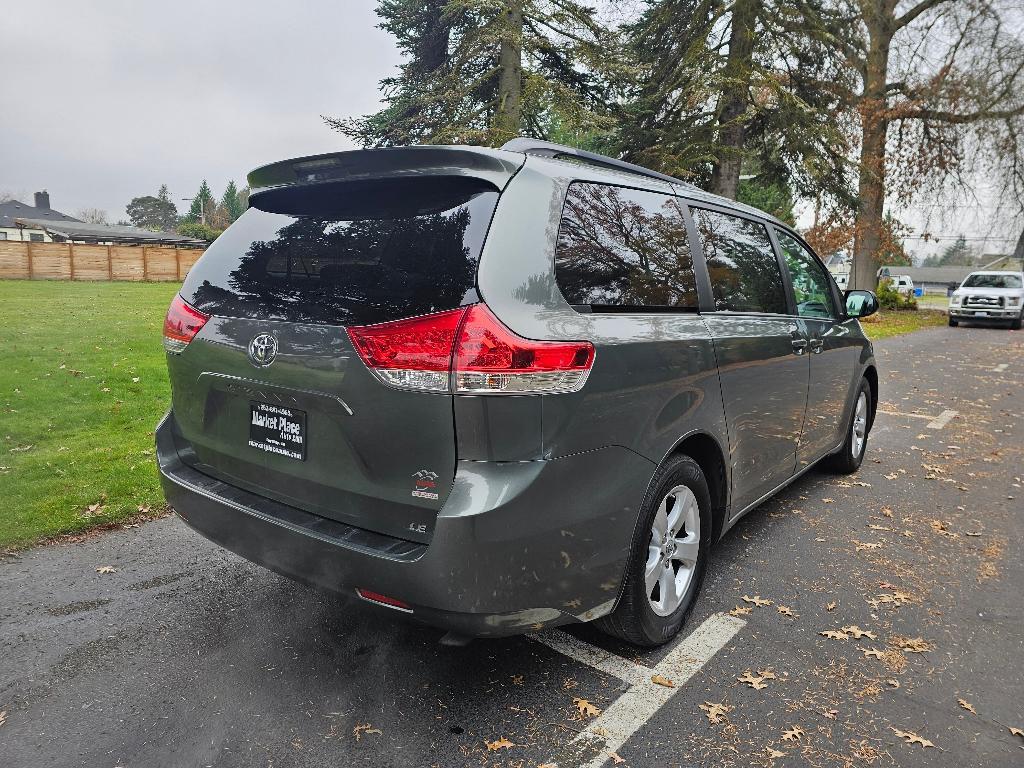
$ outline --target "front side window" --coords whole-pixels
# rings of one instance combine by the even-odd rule
[[[828,279],[821,266],[810,252],[795,238],[785,231],[776,229],[778,240],[792,283],[798,316],[806,317],[833,318],[835,314],[834,303]]]
[[[569,188],[559,229],[555,260],[557,282],[568,303],[577,306],[588,306],[595,310],[664,309],[698,310],[698,300],[693,263],[681,208],[677,199],[669,195],[593,183],[574,183]]]
[[[788,310],[782,277],[766,227],[761,223],[734,216],[694,207],[692,212],[707,263],[716,311],[727,311],[787,314]]]

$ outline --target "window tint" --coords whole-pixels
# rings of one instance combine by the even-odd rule
[[[182,296],[201,311],[216,315],[339,325],[376,323],[457,308],[475,288],[477,262],[498,192],[454,187],[428,180],[385,185],[345,184],[291,189],[254,199],[251,207],[219,237],[190,271],[182,289]]]
[[[716,310],[724,311],[757,312],[786,314],[788,310],[782,278],[767,230],[763,224],[733,216],[693,207],[692,211],[708,267]]]
[[[698,299],[692,259],[680,204],[673,196],[600,184],[574,183],[569,188],[559,229],[555,261],[557,282],[567,301],[574,305],[588,305],[594,308],[653,308],[698,309]]]
[[[831,289],[823,268],[814,257],[799,241],[787,232],[775,229],[790,276],[795,297],[797,311],[800,316],[828,318],[836,316]]]

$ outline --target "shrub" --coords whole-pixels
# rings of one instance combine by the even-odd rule
[[[890,279],[883,279],[879,282],[876,294],[879,302],[879,306],[883,309],[898,310],[912,310],[916,311],[918,308],[917,302],[913,295],[904,295],[897,290]]]

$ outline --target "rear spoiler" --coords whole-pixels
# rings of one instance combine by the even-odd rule
[[[525,162],[524,154],[478,147],[450,146],[414,146],[405,147],[357,150],[297,158],[262,166],[249,173],[247,179],[250,190],[255,194],[282,187],[311,185],[330,182],[412,178],[422,178],[426,176],[458,177],[480,180],[501,191]]]

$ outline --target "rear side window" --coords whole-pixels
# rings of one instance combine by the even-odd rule
[[[325,184],[314,187],[282,189],[253,198],[252,206],[209,249],[188,274],[181,294],[201,311],[215,315],[337,325],[371,324],[456,308],[475,297],[476,265],[499,193],[455,180],[431,179],[418,181]]]
[[[757,222],[700,208],[691,208],[692,213],[707,263],[716,311],[727,311],[787,314],[788,309],[782,276],[766,227]]]
[[[698,300],[692,257],[680,205],[673,196],[601,184],[575,183],[569,187],[560,224],[555,258],[556,280],[567,302],[576,306],[588,306],[597,311],[626,311],[638,309],[697,310]]]

